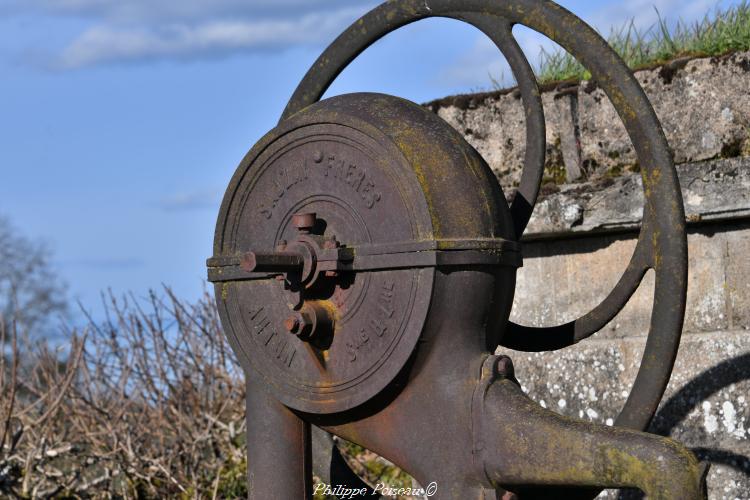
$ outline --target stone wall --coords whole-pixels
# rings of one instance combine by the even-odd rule
[[[681,166],[679,170],[685,200],[707,200],[698,204],[687,203],[689,260],[688,298],[683,337],[673,375],[651,431],[674,437],[692,448],[701,459],[713,463],[709,476],[710,499],[750,498],[750,216],[750,159],[736,159]],[[512,317],[515,322],[532,326],[550,326],[570,321],[589,311],[602,300],[620,278],[635,248],[641,199],[639,178],[631,173],[596,191],[593,186],[567,187],[543,200],[530,226],[531,231],[524,245],[524,267],[520,270]],[[648,274],[629,304],[600,333],[568,349],[552,353],[533,354],[501,350],[514,359],[518,377],[528,394],[542,405],[569,416],[611,424],[623,406],[638,369],[649,325],[654,285],[652,272]],[[555,210],[579,213],[575,222],[554,217]],[[705,172],[701,182],[695,182],[695,172]]]
[[[740,53],[722,58],[683,60],[637,74],[659,115],[675,155],[686,207],[689,232],[689,291],[683,339],[669,386],[650,431],[678,438],[712,466],[708,478],[710,499],[750,498],[750,159],[742,156],[750,154],[750,53]],[[548,89],[542,94],[547,122],[548,181],[524,239],[524,267],[520,270],[512,320],[532,326],[550,326],[573,320],[598,304],[618,281],[635,247],[642,208],[641,181],[631,145],[609,101],[592,82],[584,82],[571,90],[570,84]],[[639,365],[650,320],[653,279],[650,272],[627,307],[599,333],[577,345],[558,352],[534,354],[500,350],[514,358],[518,378],[529,395],[544,406],[567,415],[611,425],[624,403]],[[524,152],[524,119],[517,91],[446,98],[428,105],[457,129],[487,158],[507,194],[518,181]],[[564,151],[562,135],[576,133],[573,149]],[[604,492],[604,497],[617,498],[615,492]],[[583,178],[571,175],[579,167]]]
[[[513,316],[532,326],[560,324],[576,318],[595,306],[613,288],[629,261],[635,247],[643,201],[640,175],[628,174],[605,183],[587,183],[561,187],[559,192],[544,197],[537,206],[525,236],[524,247],[524,266],[520,271]],[[734,158],[678,166],[689,229],[689,290],[684,332],[691,333],[750,329],[750,158]],[[641,335],[648,331],[654,276],[649,273],[628,306],[598,336],[610,338],[621,338]]]
[[[742,52],[719,58],[681,59],[661,67],[637,72],[636,76],[649,97],[662,124],[678,164],[750,154],[750,52]],[[593,82],[549,85],[542,94],[546,120],[547,164],[550,179],[576,181],[579,174],[589,181],[639,169],[632,145],[612,105],[602,90]],[[443,98],[426,105],[462,133],[490,164],[505,189],[518,184],[525,150],[525,125],[520,93],[515,90]]]

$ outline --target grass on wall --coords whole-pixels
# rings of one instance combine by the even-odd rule
[[[750,49],[750,2],[743,0],[739,5],[723,9],[717,8],[702,19],[691,24],[680,22],[670,29],[665,19],[659,13],[659,21],[652,27],[646,30],[639,30],[632,21],[619,29],[613,29],[607,41],[633,70],[657,65],[679,57],[690,56],[701,57],[722,55],[731,52]],[[584,80],[590,78],[590,73],[568,53],[560,49],[557,51],[549,52],[542,50],[538,67],[536,73],[541,83],[569,80]]]

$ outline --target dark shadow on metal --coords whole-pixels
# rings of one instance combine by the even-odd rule
[[[380,495],[376,494],[373,489],[358,476],[349,466],[337,446],[334,446],[332,452],[330,471],[331,484],[334,486],[340,485],[349,489],[353,489],[367,492],[361,497],[369,497],[380,498]]]

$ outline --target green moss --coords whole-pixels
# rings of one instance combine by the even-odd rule
[[[563,164],[556,163],[551,163],[546,165],[544,171],[543,184],[551,183],[559,185],[564,184],[566,180],[566,170]]]
[[[241,460],[234,463],[230,462],[220,470],[219,474],[218,497],[223,498],[247,498],[247,462],[245,457]]]
[[[641,168],[639,163],[637,162],[633,164],[628,166],[627,170],[632,173],[639,173],[641,172]]]
[[[605,177],[612,178],[616,178],[622,176],[623,172],[623,166],[621,165],[616,165],[614,166],[609,168],[605,174]]]

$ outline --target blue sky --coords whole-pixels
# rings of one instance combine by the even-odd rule
[[[71,296],[96,311],[101,289],[142,295],[165,282],[188,300],[200,295],[217,212],[223,190],[239,160],[258,138],[273,127],[298,81],[329,41],[377,2],[355,2],[343,0],[0,0],[0,211],[28,236],[45,240],[55,252],[55,265],[70,287]],[[509,78],[509,71],[493,46],[472,28],[453,21],[431,20],[414,24],[381,41],[345,71],[328,95],[364,90],[390,93],[421,102],[451,94],[491,88],[491,79]],[[644,28],[656,20],[654,5],[671,21],[698,19],[717,4],[712,0],[636,0],[625,2],[564,1],[560,3],[605,33],[632,18]],[[516,28],[517,37],[533,62],[547,40],[527,30]]]

